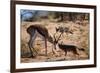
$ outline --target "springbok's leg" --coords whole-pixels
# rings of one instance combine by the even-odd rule
[[[32,41],[31,45],[33,49],[33,50],[35,53],[36,56],[38,54],[36,50],[34,48],[35,40],[37,35],[35,34],[33,38],[32,36]]]
[[[45,37],[45,53],[47,57],[47,39]]]
[[[35,57],[33,56],[32,45],[32,37],[30,37],[30,39],[28,43],[31,55],[31,57]]]
[[[33,45],[35,41],[36,35],[34,34],[33,36],[30,36],[30,39],[28,45],[29,45],[29,47],[32,57],[35,57],[36,55],[35,53],[34,54],[32,50],[34,50]],[[34,52],[35,52],[35,51]]]

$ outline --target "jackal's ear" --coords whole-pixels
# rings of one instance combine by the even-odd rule
[[[63,44],[63,41],[61,41],[61,44]]]
[[[59,31],[58,27],[55,27],[57,33]]]

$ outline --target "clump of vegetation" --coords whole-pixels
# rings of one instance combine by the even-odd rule
[[[29,57],[30,56],[30,52],[27,44],[26,41],[22,40],[21,41],[21,57]]]

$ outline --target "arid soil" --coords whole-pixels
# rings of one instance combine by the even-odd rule
[[[68,21],[70,22],[52,22],[45,20],[44,21],[36,22],[22,22],[21,25],[21,62],[23,63],[38,62],[58,61],[69,60],[82,60],[89,59],[89,22],[87,21],[86,20],[81,23],[78,21],[74,22]],[[76,45],[77,47],[81,47],[85,49],[85,51],[81,51],[77,50],[77,51],[79,54],[80,55],[75,55],[71,52],[68,52],[66,57],[64,54],[65,54],[64,51],[63,51],[57,47],[57,51],[58,49],[57,53],[53,54],[55,53],[52,52],[53,44],[49,42],[47,42],[47,53],[48,53],[46,57],[45,53],[45,49],[44,42],[41,38],[37,37],[35,41],[35,46],[34,46],[36,50],[38,53],[38,55],[36,57],[32,58],[28,57],[30,56],[30,52],[27,42],[28,44],[29,38],[30,40],[30,36],[26,31],[26,30],[30,25],[34,25],[35,24],[40,24],[44,26],[48,29],[50,35],[53,36],[56,31],[55,32],[55,27],[61,26],[66,27],[68,27],[71,32],[73,32],[73,34],[67,33],[68,34],[64,33],[61,37],[61,42],[62,40],[64,44],[71,45]],[[57,33],[56,37],[58,37],[59,33]]]

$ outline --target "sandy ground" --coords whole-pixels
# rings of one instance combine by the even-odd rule
[[[87,21],[83,21],[83,23],[82,24],[70,22],[52,22],[46,21],[43,21],[39,22],[22,22],[21,25],[21,62],[23,63],[38,62],[43,62],[54,61],[73,60],[82,60],[89,59],[89,47],[88,49],[89,45],[88,38],[89,31],[88,26],[89,28],[89,23]],[[44,26],[48,29],[50,35],[51,35],[52,37],[55,32],[55,27],[62,26],[67,27],[74,33],[72,34],[68,34],[70,33],[66,34],[64,33],[61,38],[61,39],[64,43],[68,45],[68,44],[75,45],[79,47],[83,47],[85,50],[86,51],[81,51],[77,50],[77,51],[79,54],[79,56],[75,55],[71,52],[68,52],[67,56],[64,55],[64,51],[60,50],[57,46],[58,51],[57,54],[54,54],[52,51],[53,46],[50,42],[46,42],[48,43],[47,48],[48,48],[47,50],[48,54],[46,57],[45,52],[44,42],[41,38],[37,37],[35,42],[35,46],[34,46],[38,53],[38,55],[34,58],[29,58],[30,54],[29,48],[27,42],[28,42],[30,37],[29,35],[26,31],[26,30],[30,25],[34,25],[35,24],[40,24]],[[57,37],[59,34],[58,32]]]

